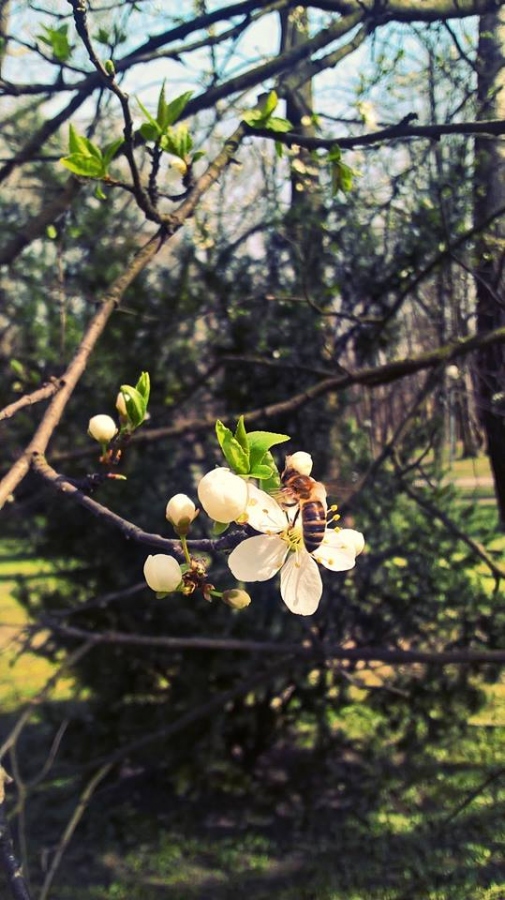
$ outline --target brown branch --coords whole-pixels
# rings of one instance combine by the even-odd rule
[[[24,395],[16,401],[10,404],[0,411],[0,421],[14,416],[17,412],[26,407],[36,404],[53,396],[62,386],[59,379],[54,378],[48,383],[29,394]]]
[[[139,250],[127,268],[116,280],[107,293],[98,311],[91,322],[74,357],[60,381],[61,387],[53,399],[27,448],[0,483],[0,510],[28,472],[34,455],[43,454],[60,419],[67,403],[77,383],[84,372],[90,356],[110,317],[119,304],[125,291],[156,254],[164,241],[163,235],[158,234]]]
[[[257,641],[226,638],[150,636],[111,631],[99,633],[62,624],[46,617],[42,625],[65,637],[88,641],[98,644],[110,644],[121,646],[164,648],[169,651],[191,650],[254,653],[272,655],[285,655],[313,658],[320,654],[328,660],[365,661],[378,661],[396,665],[433,664],[444,666],[454,664],[505,664],[505,650],[479,650],[466,648],[447,650],[403,650],[395,648],[371,647],[343,647],[331,644],[318,644],[317,648],[307,643],[282,643],[270,641]]]
[[[330,138],[321,138],[293,132],[277,133],[267,129],[258,129],[248,128],[251,134],[279,142],[288,146],[297,145],[309,150],[325,149],[329,150],[337,145],[342,149],[352,149],[359,146],[363,147],[403,139],[416,138],[432,140],[438,140],[445,135],[465,135],[472,136],[479,134],[498,136],[505,134],[505,120],[500,120],[460,122],[441,124],[420,125],[416,126],[403,122],[378,130],[355,136],[338,135]]]

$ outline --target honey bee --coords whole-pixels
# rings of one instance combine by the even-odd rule
[[[280,504],[283,508],[299,506],[295,518],[300,514],[302,526],[303,543],[310,554],[320,546],[325,533],[327,522],[327,503],[325,486],[308,475],[300,473],[296,468],[290,466],[290,457],[286,457],[286,466],[281,475]]]

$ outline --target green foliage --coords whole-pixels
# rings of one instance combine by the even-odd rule
[[[73,49],[68,37],[68,24],[64,23],[57,28],[46,26],[42,26],[42,33],[37,36],[38,40],[50,47],[52,53],[55,59],[62,63],[68,62],[72,54]]]
[[[86,137],[79,134],[71,123],[69,129],[69,155],[60,159],[61,163],[75,175],[92,178],[105,179],[109,176],[109,166],[124,141],[123,137],[118,138],[106,145],[101,149]]]
[[[278,97],[276,92],[273,90],[266,95],[266,97],[259,106],[251,110],[247,110],[242,113],[242,120],[251,128],[266,129],[273,132],[282,133],[288,132],[292,129],[292,125],[287,119],[273,116],[273,113],[277,107],[278,103]]]
[[[186,124],[181,122],[176,128],[172,127],[181,116],[193,92],[189,91],[180,95],[170,102],[166,102],[165,91],[165,83],[163,83],[158,99],[156,118],[152,116],[140,100],[137,101],[147,120],[140,128],[140,133],[146,141],[153,142],[163,151],[181,159],[185,163],[193,163],[204,155],[202,151],[191,154],[193,146],[193,139]]]
[[[332,192],[334,195],[341,191],[345,194],[352,190],[355,178],[358,173],[348,165],[342,161],[342,153],[338,145],[334,145],[328,153],[326,158],[330,165]]]
[[[129,432],[136,430],[144,421],[146,417],[150,393],[150,377],[148,372],[142,372],[135,386],[136,387],[126,384],[121,385],[120,390],[124,400],[126,411],[126,426]]]
[[[235,435],[220,421],[216,421],[216,434],[219,444],[231,470],[241,476],[254,478],[264,482],[263,487],[267,490],[271,487],[277,487],[280,482],[279,473],[269,449],[274,446],[289,440],[287,435],[259,431],[247,433],[242,415],[237,423]]]

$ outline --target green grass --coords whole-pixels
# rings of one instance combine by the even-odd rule
[[[0,558],[0,707],[5,713],[14,710],[31,698],[37,693],[54,671],[54,667],[45,659],[26,649],[26,643],[28,636],[27,627],[30,623],[25,609],[15,600],[14,593],[16,586],[20,579],[44,578],[49,584],[54,577],[54,566],[46,561],[24,557],[20,554],[18,545],[3,543]],[[58,696],[64,696],[68,691],[68,682],[58,687]],[[36,647],[38,643],[44,639],[44,635],[40,633],[31,640],[31,646]]]

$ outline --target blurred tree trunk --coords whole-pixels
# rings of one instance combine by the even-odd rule
[[[477,361],[479,413],[485,434],[487,451],[493,473],[501,523],[505,527],[505,348],[498,344],[480,351]],[[484,334],[505,324],[505,220],[502,214],[495,218],[478,239],[476,261],[477,333]],[[479,119],[505,118],[505,7],[496,12],[482,16],[480,20],[477,67],[478,81],[477,94]],[[476,227],[505,208],[505,146],[502,138],[476,138],[475,145],[474,201],[474,218]]]
[[[291,166],[291,207],[286,223],[286,234],[292,245],[294,262],[301,287],[317,302],[322,282],[323,270],[323,230],[321,226],[325,216],[322,190],[319,179],[319,170],[309,151],[299,148]],[[313,121],[313,95],[311,78],[303,79],[303,64],[296,73],[289,74],[282,80],[280,92],[286,103],[286,116],[293,126],[293,131],[313,137],[316,133]],[[299,46],[307,40],[309,29],[307,11],[302,8],[280,11],[281,31],[281,55]]]

